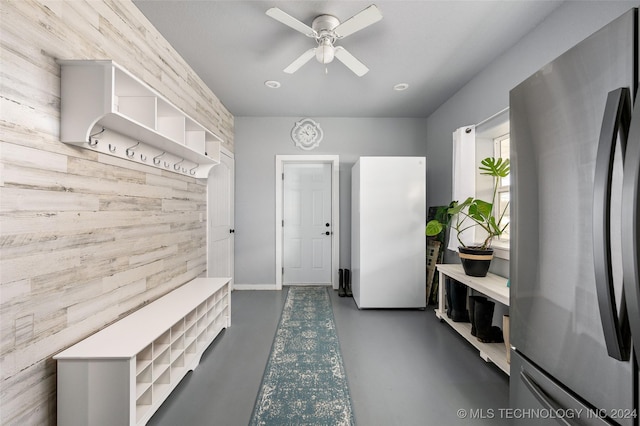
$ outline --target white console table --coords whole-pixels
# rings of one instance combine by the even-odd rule
[[[471,335],[471,324],[467,322],[454,322],[446,315],[445,298],[445,278],[449,277],[502,304],[509,306],[509,289],[507,286],[507,279],[490,273],[485,277],[474,277],[466,275],[461,264],[438,264],[436,266],[439,272],[439,297],[438,307],[435,311],[436,316],[442,321],[446,322],[475,347],[480,351],[481,358],[488,362],[492,362],[507,374],[510,374],[510,366],[507,362],[506,357],[506,349],[504,343],[482,343],[476,337]]]
[[[57,394],[58,398],[57,423],[61,425],[126,425],[145,424],[186,374],[196,368],[204,351],[223,329],[230,326],[230,278],[197,278],[191,281],[54,356],[57,361]]]

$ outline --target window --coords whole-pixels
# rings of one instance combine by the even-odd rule
[[[510,159],[510,143],[509,110],[506,108],[476,125],[469,125],[456,129],[453,134],[453,160],[452,199],[460,201],[472,197],[487,201],[495,199],[494,214],[500,215],[504,211],[501,224],[508,224],[501,237],[492,241],[494,256],[509,261],[510,226],[510,177],[502,178],[498,184],[497,193],[494,194],[494,181],[492,177],[483,174],[478,170],[481,160],[488,157]],[[473,245],[483,241],[486,237],[486,232],[478,227],[472,227],[460,234],[465,244]],[[448,248],[453,251],[457,250],[458,244],[458,235],[450,233]]]
[[[498,245],[502,245],[506,248],[508,246],[510,238],[510,211],[509,207],[510,199],[510,180],[511,176],[510,175],[504,178],[500,178],[496,199],[497,205],[494,209],[494,214],[499,215],[504,211],[503,223],[508,224],[502,235],[499,238]],[[510,159],[510,134],[505,134],[494,139],[494,156],[497,158]]]

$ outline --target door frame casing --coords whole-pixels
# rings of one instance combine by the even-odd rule
[[[226,155],[232,161],[233,167],[231,175],[229,202],[231,229],[235,228],[235,156],[233,152],[222,146],[220,147],[221,155]],[[212,168],[207,179],[207,185],[206,198],[207,202],[206,219],[206,263],[207,267],[206,274],[208,276],[211,266],[209,261],[210,257],[211,230],[209,216],[210,218],[210,205],[216,200],[210,200],[209,193],[209,180],[211,177]],[[231,280],[229,284],[229,289],[234,290],[235,272],[234,270],[235,266],[235,234],[230,234],[231,243],[230,252],[230,266]]]
[[[282,176],[285,163],[316,163],[331,164],[331,204],[332,225],[331,258],[332,265],[331,270],[331,282],[334,289],[338,289],[338,277],[340,230],[339,221],[339,155],[276,155],[275,164],[275,231],[276,235],[275,242],[276,266],[275,264],[276,280],[276,290],[282,290],[283,276],[282,272],[283,264],[283,228],[282,224],[283,218],[283,186],[284,182]]]

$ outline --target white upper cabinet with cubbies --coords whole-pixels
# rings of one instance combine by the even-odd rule
[[[58,381],[58,425],[133,425],[146,423],[183,377],[197,366],[203,353],[220,332],[230,325],[230,303],[229,278],[197,278],[58,354],[54,358],[58,363],[57,377]]]
[[[211,168],[220,162],[220,143],[222,139],[188,116],[153,89],[111,60],[58,60],[61,67],[61,142],[79,145],[99,152],[178,173],[199,178],[206,178]]]

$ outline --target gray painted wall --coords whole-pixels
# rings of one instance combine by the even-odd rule
[[[351,168],[360,156],[370,155],[381,156],[385,155],[426,156],[426,123],[425,119],[405,118],[312,118],[320,123],[324,133],[324,137],[319,147],[311,151],[306,151],[296,147],[290,137],[291,130],[299,117],[235,117],[236,200],[235,227],[235,284],[240,285],[274,285],[276,281],[275,268],[275,155],[340,155],[340,259],[342,268],[350,265],[350,220]]]
[[[631,8],[640,5],[639,1],[607,1],[603,2],[567,1],[534,30],[524,37],[510,49],[447,101],[427,119],[427,191],[428,205],[447,204],[451,199],[452,132],[459,127],[480,122],[508,106],[509,90],[570,48]],[[492,271],[504,276],[508,276],[508,262],[493,260]],[[456,256],[449,252],[447,261],[454,261]]]

